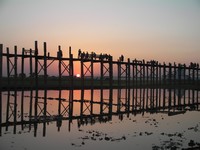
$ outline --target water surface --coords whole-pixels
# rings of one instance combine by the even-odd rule
[[[126,148],[141,149],[168,149],[175,148],[180,149],[184,148],[199,147],[200,140],[199,99],[199,91],[195,90],[169,89],[134,89],[130,90],[122,89],[116,90],[75,90],[71,91],[67,90],[55,90],[47,91],[43,90],[37,91],[6,91],[2,92],[2,118],[0,144],[0,149],[4,150],[24,150],[47,149],[51,150],[58,149],[64,150],[69,149],[122,149]]]

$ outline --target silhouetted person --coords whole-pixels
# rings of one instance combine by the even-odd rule
[[[121,56],[121,60],[123,63],[124,59],[124,56],[122,54]]]
[[[85,52],[81,53],[81,59],[84,59],[85,56]]]
[[[57,57],[60,58],[62,58],[63,54],[62,55],[62,50],[59,49],[57,53]]]
[[[81,50],[79,48],[78,54],[78,58],[82,57],[81,56]]]
[[[94,58],[96,61],[96,53],[94,51],[93,55],[94,53]]]
[[[89,57],[89,55],[87,51],[86,54],[85,58],[88,59]]]

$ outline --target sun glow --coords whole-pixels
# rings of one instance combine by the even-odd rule
[[[76,77],[79,78],[80,78],[80,74],[76,74]]]

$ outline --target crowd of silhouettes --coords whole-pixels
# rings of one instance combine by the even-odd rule
[[[152,61],[148,61],[147,64],[156,65],[158,65],[158,61],[154,60],[150,60]]]
[[[87,52],[82,52],[79,48],[78,55],[79,60],[81,58],[82,59],[86,59],[86,60],[90,59],[97,60],[97,59],[102,60],[109,60],[111,57],[111,55],[105,54],[101,54],[103,53],[99,54],[99,55],[94,52],[91,52],[90,54]]]
[[[192,63],[191,61],[190,66],[190,67],[195,68],[199,68],[199,64],[197,63]]]

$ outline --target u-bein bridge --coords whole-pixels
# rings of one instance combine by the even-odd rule
[[[4,127],[6,132],[9,128],[13,127],[13,133],[16,134],[21,125],[21,130],[34,130],[34,136],[37,136],[37,131],[39,124],[43,125],[43,136],[46,136],[46,128],[50,122],[56,122],[59,132],[64,120],[69,121],[69,131],[73,120],[77,120],[78,127],[85,124],[93,124],[99,122],[106,122],[112,120],[112,116],[119,116],[119,119],[123,119],[123,115],[127,115],[134,114],[134,115],[147,113],[164,113],[170,115],[175,115],[184,113],[188,110],[199,110],[199,104],[200,91],[192,89],[188,90],[180,89],[169,89],[140,88],[136,89],[108,89],[104,90],[100,89],[91,92],[92,89],[88,90],[60,90],[52,91],[46,90],[16,91],[7,91],[1,92],[3,99],[2,103],[4,108],[1,111],[0,136],[2,134],[2,130]],[[106,93],[103,97],[97,95],[103,92]],[[50,95],[54,92],[53,97]],[[114,93],[111,95],[108,93]],[[132,93],[131,96],[128,94]],[[123,95],[123,98],[120,96]]]
[[[58,48],[57,57],[50,56],[49,52],[47,52],[47,46],[45,41],[43,47],[43,55],[39,54],[38,45],[36,40],[34,49],[28,49],[23,48],[21,55],[17,51],[17,46],[14,47],[14,53],[11,54],[9,48],[6,48],[6,52],[3,52],[3,45],[0,43],[0,86],[1,90],[19,89],[23,90],[42,89],[83,89],[120,88],[148,87],[151,88],[159,87],[170,88],[176,87],[187,88],[199,88],[199,63],[190,63],[189,67],[184,64],[168,63],[170,64],[162,64],[156,61],[134,60],[130,61],[129,57],[126,62],[123,55],[120,56],[118,60],[114,61],[112,55],[91,53],[78,51],[78,56],[76,59],[71,52],[71,46],[69,49],[69,57],[67,58],[62,57],[62,51],[60,45]],[[54,72],[57,72],[58,76],[56,77],[50,77],[48,73],[49,66],[55,65],[56,62],[58,69],[54,69]],[[80,78],[76,78],[74,75],[75,63],[80,63]],[[100,74],[98,78],[93,74],[98,71]]]

